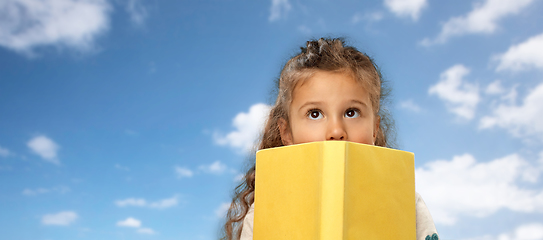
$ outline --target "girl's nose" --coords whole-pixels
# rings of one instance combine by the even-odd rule
[[[339,140],[346,141],[347,139],[347,134],[344,127],[343,123],[339,120],[333,120],[329,122],[327,131],[326,136],[326,140]]]

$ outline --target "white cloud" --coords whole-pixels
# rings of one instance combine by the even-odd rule
[[[148,205],[150,208],[163,209],[175,206],[178,204],[178,196],[173,196],[173,197],[165,199],[160,200],[155,202],[153,202]]]
[[[146,207],[158,209],[163,209],[175,206],[178,204],[178,200],[179,196],[177,195],[172,196],[174,197],[158,200],[154,202],[149,202],[142,198],[128,198],[123,200],[119,200],[115,201],[115,205],[119,207],[131,207],[129,206],[138,207]]]
[[[109,21],[108,15],[111,9],[109,3],[105,0],[5,0],[0,2],[0,41],[0,45],[17,52],[32,56],[33,51],[36,47],[49,45],[54,46],[63,46],[83,51],[91,50],[96,37],[108,29]]]
[[[226,202],[222,203],[221,203],[219,207],[215,210],[215,213],[216,217],[220,218],[224,218],[226,216],[227,212],[230,207],[231,204]]]
[[[120,221],[119,221],[115,224],[118,226],[124,227],[128,227],[139,228],[141,225],[141,221],[137,219],[130,217],[127,218],[127,219]]]
[[[351,21],[354,25],[355,24],[365,19],[364,17],[366,17],[360,13],[356,13],[351,19]]]
[[[515,104],[516,104],[518,92],[517,93],[516,89],[518,86],[518,84],[516,84],[506,93],[505,93],[500,97],[503,102],[505,103],[509,103],[510,105]]]
[[[45,188],[39,188],[34,190],[28,189],[24,189],[22,193],[24,195],[30,196],[34,196],[40,194],[42,194],[50,192],[50,190]]]
[[[543,171],[543,151],[538,166],[534,166],[516,154],[510,155],[487,162],[479,162],[470,154],[455,156],[450,161],[444,160],[433,161],[415,170],[417,190],[424,198],[436,223],[447,225],[454,225],[460,216],[483,217],[489,216],[501,209],[507,209],[512,211],[529,213],[538,212],[543,212],[543,189],[533,189],[525,186],[537,184],[539,176]]]
[[[129,198],[128,199],[120,200],[115,201],[115,204],[120,207],[135,206],[142,207],[147,205],[147,203],[145,199]]]
[[[458,64],[446,70],[445,72],[441,73],[439,82],[429,88],[429,95],[436,95],[444,101],[449,111],[462,118],[470,120],[474,117],[476,107],[480,99],[479,98],[478,86],[464,81],[464,77],[471,71],[463,65]]]
[[[0,156],[3,157],[7,157],[11,155],[12,153],[6,148],[4,148],[0,146]]]
[[[482,3],[477,3],[474,5],[473,10],[464,16],[453,17],[443,24],[440,34],[433,40],[427,38],[422,41],[422,45],[442,44],[448,41],[448,39],[454,36],[459,36],[467,34],[489,34],[495,32],[498,28],[498,22],[504,17],[517,14],[531,4],[534,0],[486,0]]]
[[[490,109],[491,109],[497,106],[498,102],[501,102],[502,104],[507,103],[510,105],[512,105],[516,104],[518,92],[516,90],[519,85],[518,83],[514,85],[508,89],[503,86],[500,80],[496,80],[488,85],[485,90],[485,92],[488,96],[497,97],[500,99],[494,99],[490,105]],[[500,101],[495,101],[498,100]]]
[[[502,85],[501,86],[501,81],[497,80],[488,85],[485,91],[487,94],[494,95],[503,93],[505,91]]]
[[[470,238],[464,240],[539,240],[543,239],[543,224],[535,222],[536,223],[530,223],[519,226],[513,231],[511,232],[499,234],[498,236],[494,236],[488,235],[482,237]]]
[[[400,102],[399,107],[403,109],[409,110],[410,111],[415,112],[417,113],[422,111],[421,107],[415,103],[412,99],[410,99]]]
[[[215,142],[220,145],[227,145],[240,151],[245,153],[251,150],[259,135],[264,127],[265,122],[271,108],[270,106],[262,103],[258,103],[251,106],[248,113],[242,112],[237,114],[233,120],[233,125],[235,130],[225,135],[215,132],[213,137]]]
[[[65,226],[69,225],[75,221],[78,217],[77,213],[76,213],[72,211],[65,211],[54,214],[48,214],[43,216],[42,219],[42,224],[47,225],[54,225]]]
[[[157,233],[152,229],[150,228],[141,227],[142,225],[141,221],[137,219],[132,217],[129,217],[124,220],[118,221],[116,224],[117,226],[122,227],[139,228],[135,231],[140,234],[144,234],[153,235]]]
[[[539,223],[530,223],[532,224],[527,224],[520,226],[515,230],[514,235],[509,239],[522,240],[539,240],[543,239],[543,224]]]
[[[185,177],[189,178],[193,176],[193,172],[190,169],[182,167],[176,166],[174,168],[178,178],[182,178]]]
[[[289,0],[272,0],[272,4],[270,10],[270,15],[268,20],[271,22],[278,20],[281,18],[285,17],[287,13],[291,10],[291,6],[289,2]]]
[[[126,10],[129,14],[132,22],[137,25],[142,25],[147,17],[148,15],[147,10],[143,5],[140,0],[128,0],[126,4]]]
[[[234,180],[234,182],[238,183],[242,181],[245,175],[246,174],[239,173],[241,174],[236,175],[233,180]]]
[[[50,190],[45,188],[39,188],[34,190],[28,189],[24,189],[22,193],[24,195],[30,196],[34,196],[40,194],[42,194],[50,192]]]
[[[123,166],[119,164],[115,164],[114,168],[115,167],[117,169],[125,171],[129,171],[131,170],[127,167]]]
[[[226,165],[217,160],[218,161],[216,161],[209,165],[202,165],[198,168],[204,172],[214,174],[221,174],[227,170],[228,168]]]
[[[46,161],[55,164],[59,165],[61,163],[60,162],[57,157],[57,153],[60,147],[54,141],[47,137],[43,135],[42,135],[32,138],[27,144],[27,145],[33,152],[41,157]]]
[[[386,7],[398,17],[409,17],[413,20],[418,20],[421,12],[427,5],[427,0],[385,0],[384,3]]]
[[[503,128],[510,132],[513,136],[520,137],[532,136],[539,137],[543,140],[543,120],[543,104],[543,83],[541,83],[524,98],[521,105],[502,103],[492,110],[491,114],[482,118],[481,118],[479,126],[482,129],[497,127]],[[512,94],[515,98],[516,92],[513,88]]]
[[[138,233],[142,234],[146,234],[153,235],[157,233],[152,229],[150,228],[139,228],[137,231]]]
[[[34,196],[51,192],[57,192],[63,194],[70,191],[70,188],[64,186],[61,186],[52,188],[49,189],[45,188],[29,189],[27,188],[23,190],[22,194],[28,196]]]
[[[358,13],[354,14],[352,18],[351,17],[351,22],[354,24],[358,23],[364,20],[370,22],[376,22],[381,20],[385,17],[384,16],[382,12],[372,12],[364,14]]]
[[[509,70],[514,71],[519,71],[528,69],[533,68],[543,69],[543,34],[539,34],[530,38],[524,42],[510,47],[506,52],[495,57],[494,58],[500,62],[495,70],[499,71]]]

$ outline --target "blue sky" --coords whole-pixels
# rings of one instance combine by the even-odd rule
[[[0,234],[3,239],[216,239],[231,192],[251,156],[250,149],[271,101],[273,84],[282,66],[310,38],[345,36],[349,43],[374,58],[393,89],[393,102],[387,106],[395,118],[400,148],[416,154],[416,187],[427,203],[442,239],[477,239],[484,240],[543,239],[543,61],[543,2],[532,0],[483,0],[465,1],[395,0],[373,1],[279,0],[261,1],[37,0],[7,0],[0,3],[0,173]]]

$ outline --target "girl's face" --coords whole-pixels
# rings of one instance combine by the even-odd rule
[[[379,126],[370,101],[369,95],[362,85],[349,75],[345,73],[338,73],[322,71],[317,71],[312,77],[299,83],[294,90],[289,112],[290,124],[290,130],[285,120],[280,121],[280,130],[283,144],[288,145],[318,141],[333,140],[339,140],[374,145],[377,130]]]

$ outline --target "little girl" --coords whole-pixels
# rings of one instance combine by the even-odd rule
[[[370,58],[352,47],[345,46],[341,39],[321,39],[317,41],[307,41],[307,48],[302,48],[302,52],[288,61],[280,74],[277,99],[269,115],[260,143],[259,149],[263,149],[316,141],[335,140],[348,141],[385,147],[391,147],[391,125],[381,105],[385,100],[387,91],[384,89],[379,70]],[[227,215],[223,239],[236,239],[247,240],[252,239],[253,228],[255,177],[255,164],[244,176],[245,181],[236,188],[236,193]],[[438,236],[431,216],[421,196],[416,193],[416,224],[417,240],[437,240]]]

